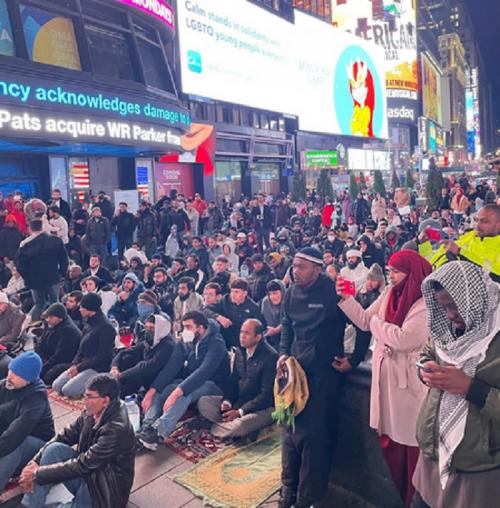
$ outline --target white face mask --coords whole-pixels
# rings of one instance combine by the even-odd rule
[[[182,338],[184,343],[191,343],[193,342],[195,338],[195,334],[193,331],[186,329],[185,328],[182,332]]]

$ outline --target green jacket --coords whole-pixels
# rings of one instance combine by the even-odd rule
[[[498,332],[490,344],[484,360],[478,367],[476,374],[466,399],[469,403],[469,410],[466,422],[464,437],[453,456],[452,463],[452,469],[463,472],[476,472],[489,470],[500,466],[500,332]],[[438,389],[430,389],[418,416],[417,425],[417,441],[423,454],[434,461],[438,461],[438,414],[440,400],[443,392]],[[421,361],[433,360],[441,363],[436,357],[434,343],[430,340],[423,349],[421,355]]]

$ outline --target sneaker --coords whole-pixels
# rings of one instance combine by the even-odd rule
[[[137,435],[137,439],[142,446],[146,449],[150,451],[156,451],[158,447],[158,434],[156,430],[152,428],[147,428],[140,431]]]

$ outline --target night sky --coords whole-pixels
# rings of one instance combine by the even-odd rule
[[[500,22],[500,0],[464,0],[471,14],[475,27],[476,36],[479,42],[487,70],[488,74],[488,79],[493,83],[493,96],[495,101],[496,111],[496,123],[498,128],[500,128],[500,32],[499,28]]]

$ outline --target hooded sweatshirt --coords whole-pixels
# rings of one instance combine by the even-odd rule
[[[279,326],[281,323],[283,315],[282,312],[283,301],[285,292],[285,285],[282,281],[278,279],[274,279],[273,282],[279,284],[282,296],[282,300],[280,305],[274,305],[269,298],[269,296],[265,296],[261,304],[261,310],[264,317],[266,321],[268,326],[275,327]]]
[[[130,326],[134,323],[138,316],[137,301],[139,294],[143,292],[145,288],[134,273],[127,273],[124,277],[123,282],[128,279],[135,283],[134,288],[127,299],[123,301],[119,299],[116,302],[109,311],[109,316],[114,318],[122,325]]]

